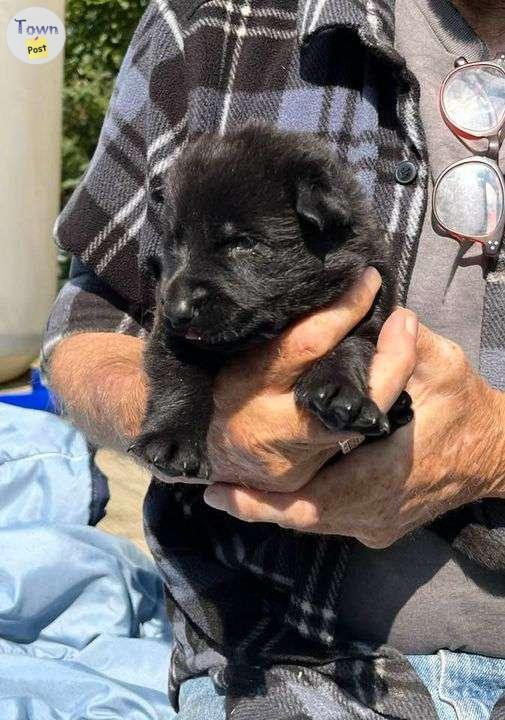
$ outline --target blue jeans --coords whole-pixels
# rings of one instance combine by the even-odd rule
[[[188,680],[181,685],[179,696],[179,713],[166,718],[168,720],[225,720],[225,696],[219,693],[216,689],[211,679],[207,676]]]
[[[492,709],[499,698],[505,691],[505,660],[463,653],[456,653],[441,649],[438,654],[426,656],[409,656],[408,659],[430,692],[439,716],[440,720],[489,720]]]
[[[489,720],[490,714],[496,702],[505,691],[505,660],[442,650],[437,655],[421,656],[410,656],[408,659],[431,694],[440,720]],[[180,713],[172,720],[225,720],[225,698],[216,691],[210,678],[204,677],[191,680],[182,684],[180,695]]]

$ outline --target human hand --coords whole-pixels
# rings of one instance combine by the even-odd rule
[[[416,349],[406,335],[393,326],[412,315],[406,311],[396,311],[384,326],[371,372],[372,397],[381,405],[380,393],[386,393],[389,386],[397,394],[397,384],[385,358],[394,357],[395,349],[402,359],[403,377],[408,374],[409,364],[415,368],[407,388],[413,399],[414,421],[386,439],[360,447],[323,469],[297,493],[268,493],[219,484],[206,489],[205,498],[209,504],[246,521],[269,522],[303,531],[351,536],[372,548],[384,548],[415,528],[423,525],[449,510],[487,496],[505,496],[505,442],[503,438],[505,411],[503,394],[491,389],[472,369],[460,347],[420,325]]]
[[[381,283],[379,273],[370,267],[351,291],[337,303],[304,319],[271,343],[237,358],[219,375],[215,389],[215,411],[208,438],[209,457],[214,476],[222,483],[233,483],[257,488],[290,492],[303,487],[338,450],[340,443],[357,434],[331,433],[318,420],[295,404],[293,387],[299,376],[318,359],[338,344],[369,311]],[[384,337],[390,337],[390,342],[380,344],[375,364],[382,369],[383,379],[375,389],[375,399],[383,410],[389,409],[404,387],[413,366],[415,340],[407,331],[403,323],[390,321]],[[405,312],[400,310],[400,321]]]

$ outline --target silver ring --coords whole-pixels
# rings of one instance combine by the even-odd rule
[[[364,437],[360,435],[357,435],[342,441],[338,442],[342,454],[346,455],[348,454],[357,447],[363,443]]]

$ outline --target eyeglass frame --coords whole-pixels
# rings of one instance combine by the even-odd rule
[[[505,109],[500,122],[486,132],[472,133],[468,128],[463,129],[451,122],[444,106],[444,92],[449,81],[463,68],[479,66],[484,67],[488,66],[501,71],[505,83],[505,52],[500,52],[493,60],[468,63],[464,57],[458,58],[455,63],[455,67],[446,77],[439,88],[439,110],[445,123],[452,133],[458,139],[474,154],[451,164],[440,173],[435,182],[432,195],[432,225],[438,234],[458,240],[477,242],[483,245],[485,255],[492,257],[499,253],[505,229],[505,179],[498,163],[500,148],[505,138]],[[501,214],[493,233],[487,235],[477,236],[463,235],[447,228],[438,216],[436,208],[436,194],[443,179],[453,168],[478,162],[488,165],[494,171],[498,178],[502,193],[502,203]],[[474,148],[471,144],[483,140],[488,140],[487,150],[483,152]]]

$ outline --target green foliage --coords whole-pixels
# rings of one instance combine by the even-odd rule
[[[107,107],[114,80],[135,28],[149,0],[66,0],[66,30],[67,34],[63,98],[62,201],[66,200],[84,172],[93,153]]]

